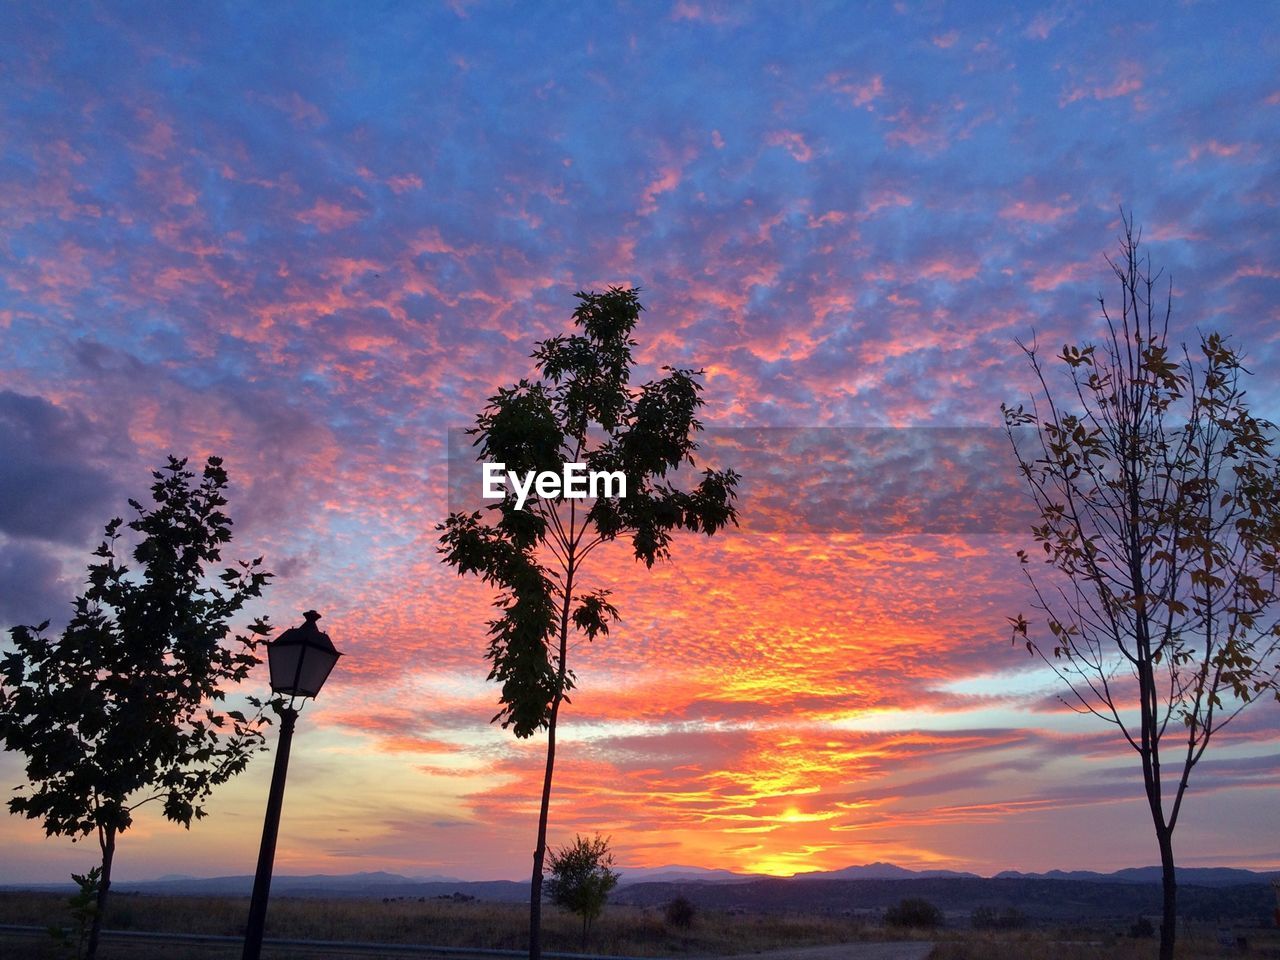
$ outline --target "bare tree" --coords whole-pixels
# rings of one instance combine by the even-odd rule
[[[1002,406],[1007,430],[1040,518],[1032,533],[1050,570],[1038,570],[1024,550],[1018,553],[1048,634],[1038,634],[1023,614],[1011,618],[1014,638],[1043,659],[1070,691],[1063,703],[1112,724],[1140,759],[1144,791],[1157,838],[1163,877],[1162,960],[1172,960],[1175,936],[1176,882],[1172,840],[1192,771],[1216,736],[1260,695],[1276,694],[1280,626],[1271,612],[1278,598],[1277,553],[1280,546],[1280,479],[1270,422],[1252,416],[1242,383],[1242,356],[1225,336],[1202,333],[1195,349],[1169,346],[1172,292],[1161,295],[1131,218],[1124,215],[1119,258],[1108,261],[1121,287],[1119,316],[1099,297],[1107,332],[1098,344],[1065,345],[1052,370],[1034,345],[1020,343],[1039,382],[1030,408]],[[1021,445],[1022,427],[1034,427],[1037,445]]]

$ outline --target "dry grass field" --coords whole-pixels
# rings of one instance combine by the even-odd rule
[[[407,899],[384,903],[376,900],[289,898],[272,899],[267,922],[267,938],[333,940],[509,949],[526,947],[527,905]],[[868,935],[865,926],[857,921],[797,916],[734,916],[713,912],[700,912],[687,930],[666,923],[662,911],[610,905],[592,929],[588,952],[636,956],[727,955],[856,941]],[[164,897],[126,894],[112,896],[105,922],[106,929],[240,936],[248,913],[248,898]],[[65,897],[51,894],[1,892],[0,924],[70,924]],[[544,950],[574,952],[581,951],[580,923],[577,918],[550,906],[544,907]]]
[[[1135,938],[1085,931],[1030,931],[987,933],[935,933],[936,944],[928,960],[1154,960],[1158,953],[1158,940],[1153,938]],[[1227,957],[1280,958],[1280,931],[1251,931],[1247,951],[1229,950],[1220,946],[1211,930],[1193,931],[1189,935],[1181,937],[1177,945],[1177,960],[1220,960]]]
[[[647,957],[720,957],[846,944],[850,960],[860,956],[868,941],[934,941],[929,960],[1149,960],[1156,955],[1156,941],[1087,929],[1029,929],[988,933],[947,926],[933,931],[894,930],[856,920],[797,915],[747,916],[701,910],[688,930],[670,925],[660,910],[610,905],[594,928],[587,950],[592,953]],[[447,901],[280,898],[272,900],[267,935],[276,938],[521,950],[525,947],[527,905]],[[247,898],[125,895],[114,896],[105,922],[108,929],[240,937],[248,910]],[[238,944],[171,944],[105,942],[100,960],[156,960],[178,956],[192,960],[233,960],[241,955]],[[46,925],[71,923],[64,895],[0,891],[0,924]],[[548,905],[544,911],[545,950],[573,953],[582,950],[578,920]],[[0,937],[0,957],[64,960],[69,955],[43,934]],[[1179,960],[1212,960],[1241,954],[1219,947],[1212,929],[1194,929],[1179,943]],[[269,947],[263,955],[270,960],[307,960],[378,957],[376,952],[340,949],[315,950],[293,947]],[[1248,957],[1280,959],[1280,931],[1250,930]],[[842,950],[815,951],[831,960],[845,956]]]

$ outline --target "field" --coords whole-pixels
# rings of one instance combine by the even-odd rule
[[[267,923],[267,938],[337,940],[508,949],[526,948],[528,905],[452,901],[446,899],[334,900],[272,898]],[[802,916],[734,916],[719,912],[700,912],[687,930],[666,923],[661,910],[610,905],[594,926],[587,947],[589,952],[638,956],[725,955],[796,946],[813,946],[862,939],[867,929],[858,921]],[[111,896],[104,927],[114,930],[155,931],[240,936],[248,913],[248,898],[168,897],[127,894]],[[0,893],[0,924],[70,924],[65,897],[41,893]],[[581,952],[582,946],[580,920],[549,906],[544,908],[544,950]],[[130,947],[127,955],[137,958],[136,948]]]
[[[1158,952],[1158,938],[1140,939],[1081,930],[1077,931],[1038,931],[977,934],[940,932],[934,936],[939,940],[927,960],[1154,960]],[[1229,950],[1220,945],[1211,930],[1194,930],[1186,935],[1181,935],[1177,947],[1177,960],[1220,960],[1225,957],[1280,958],[1280,935],[1275,931],[1264,932],[1250,931],[1248,951]]]
[[[796,952],[773,960],[856,960],[861,956],[888,956],[869,942],[901,940],[904,953],[936,960],[1148,960],[1156,955],[1156,940],[1131,938],[1095,928],[1048,927],[990,933],[950,926],[931,931],[894,930],[859,920],[793,914],[745,915],[701,909],[687,930],[668,923],[660,909],[611,905],[593,928],[586,952],[636,957],[729,956],[784,950]],[[519,950],[526,946],[527,906],[446,899],[322,899],[281,897],[272,900],[266,936],[273,938]],[[241,936],[248,909],[247,897],[113,895],[105,926],[112,930]],[[196,960],[218,960],[240,957],[238,944],[104,942],[101,960],[155,960],[178,955]],[[0,892],[0,924],[31,925],[70,924],[64,896],[46,893]],[[545,951],[582,952],[581,931],[578,919],[549,906],[544,909]],[[0,956],[50,960],[72,956],[43,934],[0,935]],[[1179,960],[1200,960],[1231,955],[1218,944],[1213,927],[1192,927],[1180,942]],[[271,947],[263,955],[274,960],[380,956],[376,951]],[[1280,932],[1250,929],[1248,957],[1280,958]],[[806,949],[847,943],[843,950]],[[933,941],[932,952],[921,941]]]

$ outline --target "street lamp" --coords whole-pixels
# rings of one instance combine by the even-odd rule
[[[304,624],[284,631],[276,640],[267,643],[271,690],[289,698],[287,704],[280,708],[281,725],[255,879],[242,960],[259,960],[291,741],[299,707],[294,704],[298,698],[315,698],[341,655],[335,648],[328,635],[320,631],[316,625],[321,615],[311,609],[304,614]]]

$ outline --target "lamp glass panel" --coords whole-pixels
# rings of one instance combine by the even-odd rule
[[[338,653],[315,647],[308,647],[301,668],[296,693],[303,696],[316,697],[338,659]]]
[[[274,692],[292,693],[299,660],[304,655],[304,645],[299,643],[275,644],[268,645],[268,653],[271,687]]]

